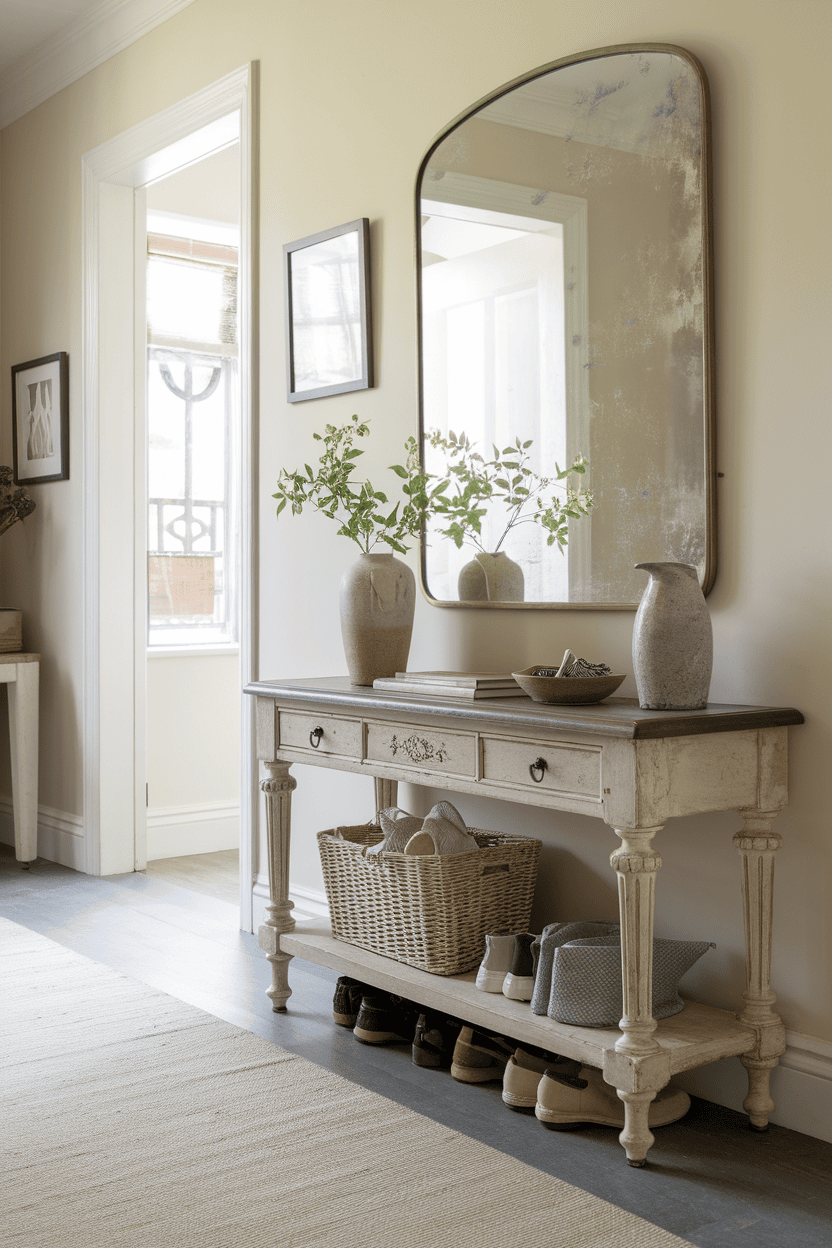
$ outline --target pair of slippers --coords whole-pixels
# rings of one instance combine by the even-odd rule
[[[435,804],[425,819],[409,814],[395,806],[378,812],[378,822],[384,834],[383,841],[367,850],[368,855],[384,852],[395,852],[410,855],[427,855],[467,853],[478,849],[477,842],[468,830],[461,815],[451,803],[444,801]]]

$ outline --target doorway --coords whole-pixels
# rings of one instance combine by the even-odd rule
[[[135,316],[136,307],[144,307],[146,267],[145,189],[238,141],[240,166],[239,315],[240,406],[238,438],[239,480],[247,483],[239,498],[239,683],[252,680],[256,633],[254,576],[255,456],[255,174],[254,165],[256,112],[254,66],[250,64],[84,156],[84,321],[85,483],[84,870],[102,876],[144,868],[146,861],[147,762],[146,757],[148,595],[145,406],[146,329],[144,316]],[[256,778],[251,708],[243,706],[238,742],[240,763],[240,881],[241,927],[251,930],[253,792]]]
[[[147,349],[146,400],[147,655],[146,752],[147,778],[147,871],[226,899],[238,886],[240,765],[238,727],[242,711],[239,660],[239,427],[240,391],[238,302],[240,210],[239,143],[235,142],[145,188],[147,269],[146,296]]]

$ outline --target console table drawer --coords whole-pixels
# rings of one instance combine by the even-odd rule
[[[476,735],[472,733],[447,732],[431,728],[389,723],[371,723],[367,725],[366,761],[384,763],[437,775],[451,775],[475,778],[477,757]]]
[[[601,797],[601,751],[598,747],[513,740],[482,736],[482,772],[484,780],[517,789],[531,789],[581,797]]]
[[[335,717],[329,715],[280,710],[279,719],[279,746],[313,751],[318,754],[360,759],[362,751],[361,720]]]

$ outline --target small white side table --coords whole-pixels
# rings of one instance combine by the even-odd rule
[[[14,652],[0,654],[0,683],[8,684],[9,735],[10,735],[15,856],[26,867],[37,858],[39,675],[40,654]]]

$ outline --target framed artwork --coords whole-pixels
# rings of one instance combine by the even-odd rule
[[[60,352],[12,367],[13,467],[15,483],[23,485],[69,479],[69,430],[68,353]]]
[[[285,289],[287,336],[287,398],[290,403],[368,388],[374,386],[370,286],[369,219],[363,218],[284,245]]]

